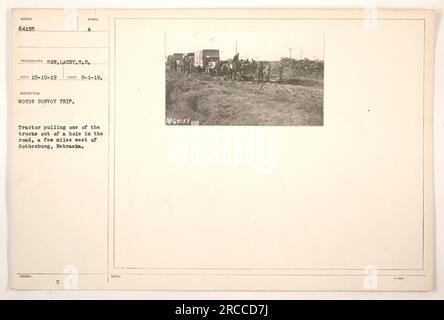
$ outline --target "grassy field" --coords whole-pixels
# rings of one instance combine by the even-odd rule
[[[225,80],[221,77],[212,77],[202,74],[195,73],[188,75],[166,71],[166,118],[198,120],[200,125],[272,125],[323,126],[323,80],[310,79],[286,78],[282,84],[277,83],[277,75],[273,73],[269,83],[243,82]]]

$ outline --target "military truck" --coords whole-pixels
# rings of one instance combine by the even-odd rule
[[[216,70],[215,69],[218,64],[220,60],[219,50],[213,49],[202,49],[204,50],[199,50],[194,52],[194,65],[195,69],[199,72],[207,72],[211,74],[216,74]]]

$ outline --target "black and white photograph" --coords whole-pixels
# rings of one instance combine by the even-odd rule
[[[167,125],[278,126],[324,126],[324,33],[315,34],[291,32],[275,33],[265,32],[170,32],[165,34],[165,120]]]
[[[3,17],[0,59],[5,71],[0,82],[0,146],[0,177],[4,177],[0,190],[0,299],[39,300],[53,300],[109,299],[113,300],[146,299],[160,302],[143,307],[143,315],[149,319],[286,319],[299,316],[298,306],[280,303],[279,299],[351,299],[444,299],[444,90],[444,22],[444,1],[424,0],[420,3],[366,3],[353,9],[346,3],[295,1],[217,2],[143,0],[124,3],[113,0],[76,1],[60,0],[51,8],[46,1],[2,0],[0,6]]]

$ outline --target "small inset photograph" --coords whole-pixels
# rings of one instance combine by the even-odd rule
[[[280,126],[323,126],[324,84],[324,34],[294,33],[219,32],[170,32],[166,34],[165,55],[165,120],[167,125]]]

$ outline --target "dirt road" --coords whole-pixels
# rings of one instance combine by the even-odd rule
[[[244,82],[225,80],[221,77],[212,77],[200,74],[185,75],[181,73],[166,72],[166,118],[198,120],[200,125],[284,125],[318,126],[323,125],[323,84],[319,81],[292,79],[291,84]]]

